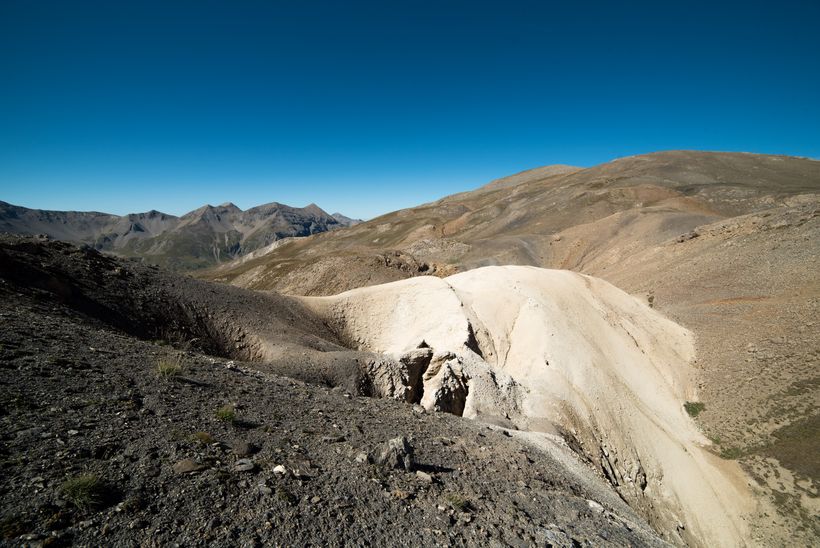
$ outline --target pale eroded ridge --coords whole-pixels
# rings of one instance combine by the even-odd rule
[[[429,409],[447,411],[514,429],[561,434],[568,443],[595,465],[621,495],[671,542],[711,546],[736,546],[746,544],[749,532],[743,516],[748,512],[751,498],[740,469],[704,449],[709,444],[684,411],[683,402],[696,399],[691,377],[695,348],[692,333],[605,281],[572,272],[519,266],[480,268],[445,278],[423,277],[352,290],[336,296],[303,298],[347,343],[358,348],[388,354],[406,368],[399,374],[383,373],[380,393],[417,401]]]

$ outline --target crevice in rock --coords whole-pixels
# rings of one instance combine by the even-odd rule
[[[433,349],[428,346],[423,340],[418,348],[406,353],[399,358],[399,362],[401,363],[405,370],[407,378],[407,396],[406,401],[413,404],[420,403],[424,395],[424,378],[433,357]]]
[[[469,390],[467,384],[468,379],[464,376],[459,359],[451,352],[434,357],[424,376],[425,390],[424,397],[419,403],[428,410],[445,412],[459,416],[463,416]]]
[[[463,397],[460,398],[460,407],[455,414],[459,416],[463,416],[467,400],[470,392],[469,379],[464,379],[463,386]]]
[[[469,320],[467,323],[468,335],[467,340],[465,346],[477,354],[479,357],[484,358],[484,355],[477,339],[472,323]]]

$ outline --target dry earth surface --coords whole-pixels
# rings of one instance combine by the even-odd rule
[[[817,322],[820,299],[820,218],[820,162],[784,156],[676,151],[625,158],[588,169],[541,168],[496,181],[480,189],[407,210],[398,211],[345,230],[292,241],[244,262],[209,272],[204,277],[250,288],[271,289],[302,295],[331,295],[350,289],[424,275],[447,276],[482,266],[514,264],[566,269],[597,276],[642,299],[694,333],[696,404],[690,408],[704,434],[713,441],[716,454],[741,464],[753,485],[759,513],[753,518],[753,543],[770,546],[820,543],[818,516],[820,413],[820,333]]]
[[[409,379],[417,363],[353,349],[299,300],[198,281],[61,242],[5,236],[0,237],[0,481],[2,544],[9,546],[261,546],[270,545],[663,546],[667,544],[609,486],[603,476],[572,452],[558,436],[520,432],[427,410],[409,402],[422,396]],[[282,376],[282,372],[304,377],[310,384]],[[431,401],[435,409],[449,400]]]

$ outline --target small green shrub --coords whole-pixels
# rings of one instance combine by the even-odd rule
[[[207,432],[200,431],[194,433],[191,437],[192,441],[198,442],[204,445],[209,445],[214,444],[216,440]]]
[[[64,497],[75,506],[80,509],[88,509],[97,507],[103,504],[107,494],[107,488],[103,481],[97,476],[93,474],[84,474],[69,479],[64,482],[61,487],[61,491]]]
[[[173,356],[167,356],[159,359],[157,363],[156,370],[158,376],[165,379],[175,377],[181,375],[184,370],[184,362],[181,354],[177,354]]]
[[[225,405],[217,410],[215,413],[216,418],[222,421],[232,423],[236,421],[236,413],[234,407],[231,405]]]
[[[458,494],[454,493],[447,493],[444,498],[447,504],[454,510],[464,512],[469,511],[471,507],[470,500]]]
[[[281,487],[277,487],[276,494],[277,498],[282,501],[292,506],[296,505],[299,502],[296,496],[286,489],[280,486]]]
[[[701,412],[705,410],[705,404],[701,402],[687,402],[683,405],[686,411],[692,418],[696,418]]]
[[[735,447],[729,447],[721,449],[720,456],[722,459],[733,460],[740,458],[743,454],[742,449]]]

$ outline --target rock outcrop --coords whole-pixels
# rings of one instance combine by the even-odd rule
[[[746,541],[748,533],[743,517],[750,503],[737,466],[722,460],[706,449],[710,442],[700,433],[682,406],[697,395],[691,379],[695,345],[690,332],[605,281],[570,272],[511,266],[481,268],[445,278],[424,277],[354,290],[332,297],[308,297],[301,299],[347,343],[363,351],[380,352],[395,363],[414,364],[396,377],[385,371],[371,375],[382,392],[420,403],[427,410],[443,411],[511,428],[550,435],[560,433],[569,445],[597,468],[619,494],[642,513],[670,541],[679,544],[734,547]],[[420,387],[414,384],[419,369],[423,369]],[[396,380],[407,384],[405,390],[397,389]]]

